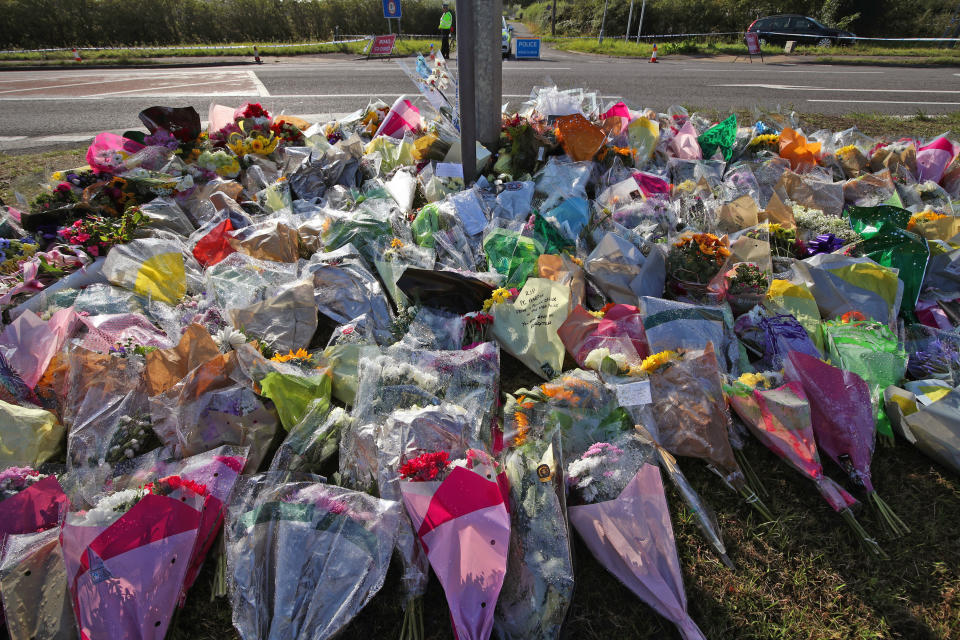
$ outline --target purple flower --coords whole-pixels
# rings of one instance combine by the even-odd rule
[[[179,146],[179,142],[174,135],[165,129],[159,127],[153,134],[149,135],[144,138],[144,143],[149,146],[162,146],[172,150],[174,150]]]
[[[808,243],[806,249],[807,256],[811,256],[824,253],[832,253],[843,247],[845,244],[842,239],[831,233],[819,235]]]

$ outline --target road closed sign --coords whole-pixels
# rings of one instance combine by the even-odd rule
[[[540,54],[541,42],[539,38],[517,38],[515,41],[515,59],[540,59]]]
[[[753,55],[760,55],[761,51],[758,37],[757,33],[753,32],[747,32],[745,36],[746,43],[748,47],[748,54],[752,56]]]
[[[375,36],[372,43],[369,55],[372,56],[389,56],[393,50],[396,38],[396,34],[389,35],[383,35]]]

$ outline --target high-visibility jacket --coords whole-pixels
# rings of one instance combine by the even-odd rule
[[[452,28],[453,20],[453,14],[449,10],[443,13],[439,25],[439,29],[448,30]]]

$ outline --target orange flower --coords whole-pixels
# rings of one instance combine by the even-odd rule
[[[271,361],[280,362],[287,362],[291,360],[308,360],[311,356],[305,349],[301,348],[294,352],[292,350],[287,354],[275,354],[271,359]]]

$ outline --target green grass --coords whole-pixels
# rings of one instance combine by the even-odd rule
[[[679,461],[696,491],[714,508],[736,570],[727,570],[710,550],[673,487],[665,481],[691,615],[710,640],[888,639],[925,640],[960,637],[960,479],[901,441],[895,448],[879,448],[873,459],[873,478],[879,492],[913,530],[904,540],[882,542],[890,561],[870,559],[840,519],[804,480],[759,444],[751,441],[745,454],[771,494],[766,503],[778,518],[775,524],[759,522],[753,510],[722,487],[720,480],[695,459]],[[576,591],[563,637],[581,640],[680,638],[672,625],[657,615],[606,572],[575,537]],[[210,599],[215,563],[209,561],[167,635],[172,640],[222,640],[239,638],[232,628],[228,599]],[[0,156],[0,195],[7,203],[14,188],[29,198],[37,192],[44,172],[83,164],[84,149]],[[804,113],[803,118],[810,128],[842,129],[854,125],[871,134],[893,138],[905,135],[924,135],[960,125],[960,113],[944,118],[918,117],[903,119],[867,114],[831,116]],[[340,636],[346,640],[395,639],[402,616],[398,566],[392,567],[383,588]],[[439,583],[433,578],[424,599],[426,640],[451,639],[448,611]],[[537,378],[514,358],[502,356],[501,387],[506,391],[537,383]],[[880,522],[866,510],[858,517],[871,534],[880,535]],[[826,473],[839,481],[844,474],[827,464]]]
[[[908,47],[864,45],[856,45],[844,47],[797,47],[791,57],[804,57],[815,56],[813,61],[826,64],[851,64],[927,66],[960,66],[960,50],[929,47]],[[562,50],[625,57],[649,58],[653,45],[649,42],[627,42],[620,38],[606,38],[602,44],[595,39],[566,39],[545,37],[552,47]],[[707,41],[702,40],[658,41],[658,55],[746,55],[746,45],[741,42]],[[761,49],[765,55],[783,55],[783,47],[764,44]]]
[[[156,48],[136,49],[130,48],[80,52],[84,63],[107,64],[140,64],[154,62],[163,58],[226,57],[239,57],[252,58],[254,44],[258,47],[261,57],[272,56],[282,57],[336,53],[363,54],[368,41],[328,44],[317,44],[305,43],[290,47],[284,43],[230,43],[222,46],[241,46],[241,49],[187,47],[175,49]],[[68,51],[47,52],[20,52],[0,54],[0,63],[63,64],[73,64],[72,52]],[[427,51],[431,42],[439,51],[440,39],[399,38],[396,43],[394,54],[404,56]]]

